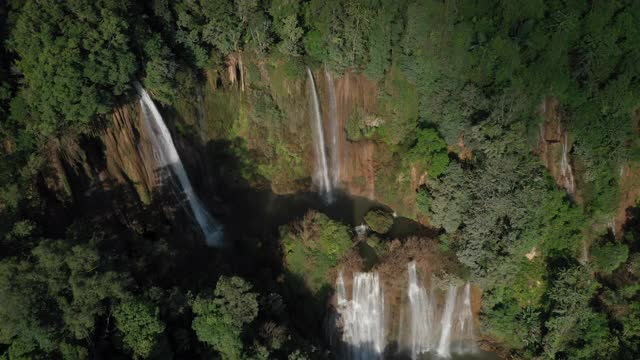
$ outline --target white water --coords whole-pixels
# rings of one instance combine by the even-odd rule
[[[447,291],[445,306],[441,321],[441,333],[437,350],[438,356],[446,358],[450,357],[451,336],[453,323],[453,317],[456,300],[457,287],[450,285]]]
[[[369,228],[366,224],[362,224],[354,227],[354,229],[356,233],[359,240],[361,240],[365,238],[369,229]]]
[[[418,284],[416,265],[415,261],[408,264],[408,294],[410,309],[409,315],[410,331],[411,358],[415,360],[419,354],[425,353],[431,350],[434,344],[432,340],[434,331],[432,299],[428,297],[426,289]]]
[[[319,101],[315,83],[313,76],[309,68],[306,69],[310,84],[311,95],[310,100],[313,113],[312,125],[313,131],[312,132],[314,140],[314,144],[316,149],[316,176],[320,192],[330,203],[332,200],[332,184],[329,178],[328,166],[323,127]]]
[[[474,352],[474,344],[473,319],[471,304],[471,293],[470,284],[466,283],[464,288],[461,310],[458,313],[458,320],[457,329],[459,340],[459,345],[458,352],[462,353],[467,352]]]
[[[340,170],[340,160],[339,137],[339,131],[338,133],[339,126],[337,110],[337,104],[335,92],[335,86],[333,78],[330,72],[325,69],[324,73],[327,84],[329,99],[329,111],[330,143],[331,173],[332,186],[335,188],[339,186]]]
[[[568,181],[567,188],[567,192],[571,195],[573,195],[575,190],[575,182],[572,170],[572,168],[568,159],[568,136],[566,132],[562,144],[562,152],[561,165],[560,167],[561,171],[561,175]]]
[[[613,237],[615,238],[617,237],[616,230],[616,220],[614,216],[607,224],[607,226],[612,233]]]
[[[468,282],[462,287],[448,285],[442,302],[437,301],[439,290],[429,290],[420,278],[416,263],[412,261],[407,266],[408,279],[406,292],[408,301],[399,309],[399,328],[395,338],[400,346],[399,351],[414,360],[428,358],[437,359],[450,358],[452,353],[471,353],[476,351],[474,331],[474,323],[471,298],[471,286]],[[354,273],[351,299],[350,301],[341,271],[336,280],[336,297],[338,318],[333,320],[341,331],[332,331],[330,335],[338,334],[344,346],[339,358],[360,360],[381,358],[387,343],[384,297],[378,273]]]
[[[352,299],[347,300],[343,277],[340,273],[336,282],[338,311],[342,319],[342,340],[346,347],[344,357],[356,360],[368,360],[381,358],[385,345],[385,331],[384,296],[377,273],[355,273],[353,278]]]
[[[347,304],[347,298],[345,285],[342,271],[340,271],[338,275],[338,277],[336,281],[336,290],[337,304],[339,307],[344,306]]]
[[[161,115],[149,95],[137,81],[134,85],[140,96],[144,119],[147,124],[153,145],[157,168],[161,168],[169,166],[177,178],[190,206],[192,212],[206,239],[207,245],[212,246],[218,246],[222,245],[223,230],[221,225],[207,212],[202,203],[194,191],[178,153],[175,147],[170,133],[163,120]]]

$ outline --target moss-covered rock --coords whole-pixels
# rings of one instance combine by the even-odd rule
[[[370,211],[366,214],[364,219],[368,226],[375,232],[380,234],[384,234],[388,232],[393,224],[393,216],[389,213],[385,211],[380,209]]]

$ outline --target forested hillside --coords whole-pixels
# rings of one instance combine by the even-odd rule
[[[506,359],[640,359],[640,10],[639,1],[519,0],[508,1],[466,0],[9,0],[0,3],[0,359],[328,359],[345,357],[326,328],[338,309],[335,284],[343,270],[381,273],[391,307],[397,304],[408,261],[426,264],[441,288],[473,283],[475,336],[478,347]],[[171,169],[152,166],[158,158],[146,120],[150,110],[138,101],[138,81],[159,108],[186,169],[204,205],[225,229],[225,247],[207,247]],[[335,199],[319,199],[315,158],[327,148]],[[393,323],[383,358],[403,358],[398,325]],[[316,124],[327,144],[318,147],[311,98],[330,119]]]

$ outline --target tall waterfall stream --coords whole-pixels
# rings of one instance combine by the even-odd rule
[[[143,112],[143,117],[152,141],[157,168],[161,168],[169,166],[176,177],[186,198],[195,219],[203,233],[208,246],[221,246],[223,238],[223,229],[221,224],[219,223],[208,213],[200,199],[194,191],[183,164],[176,149],[170,133],[164,122],[162,117],[149,95],[139,83],[135,83],[135,87],[140,96],[140,100]]]

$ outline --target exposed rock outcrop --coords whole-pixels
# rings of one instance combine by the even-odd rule
[[[100,136],[105,147],[106,169],[106,174],[120,183],[128,183],[132,185],[143,204],[151,201],[151,191],[158,182],[158,175],[155,170],[155,161],[151,143],[146,134],[148,129],[143,125],[140,106],[136,102],[136,105],[123,105],[116,108],[112,116],[112,122]]]
[[[564,127],[562,123],[562,116],[558,100],[553,97],[546,97],[542,103],[540,113],[544,118],[544,122],[541,127],[537,152],[544,163],[559,186],[563,187],[577,202],[581,202],[576,186],[575,176],[570,155],[572,145],[570,141],[568,132]]]
[[[350,115],[357,109],[365,114],[367,119],[376,120],[375,113],[378,105],[377,100],[378,90],[376,84],[361,74],[346,73],[335,80],[336,104],[339,130],[338,134],[340,166],[339,186],[354,195],[375,199],[375,157],[376,147],[374,142],[366,139],[353,142],[348,140],[345,129]],[[323,80],[318,85],[322,90],[322,109],[329,109],[327,82]],[[325,121],[325,129],[327,126],[327,121]]]
[[[152,188],[158,184],[153,152],[140,116],[140,108],[137,103],[117,106],[110,117],[110,123],[98,133],[71,138],[67,137],[52,139],[49,144],[48,165],[47,171],[43,173],[46,186],[59,197],[71,199],[88,194],[96,190],[110,191],[114,184],[131,186],[143,203],[150,203]]]

